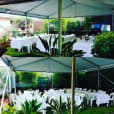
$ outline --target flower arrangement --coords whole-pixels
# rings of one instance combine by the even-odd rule
[[[11,106],[9,105],[9,101],[10,100],[6,99],[4,101],[2,114],[16,114],[17,113],[17,109],[16,109],[15,105]]]

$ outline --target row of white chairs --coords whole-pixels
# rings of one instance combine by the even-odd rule
[[[21,107],[21,105],[26,99],[28,100],[37,99],[39,103],[41,102],[42,104],[41,109],[47,108],[45,107],[47,106],[46,101],[46,100],[48,96],[51,101],[52,98],[56,100],[59,100],[59,97],[62,96],[63,101],[66,102],[68,97],[71,98],[71,89],[61,89],[57,90],[52,89],[48,90],[44,90],[43,95],[39,90],[25,90],[24,92],[18,91],[18,95],[14,94],[10,94],[10,102],[15,102],[17,107],[20,111]],[[104,91],[101,90],[97,91],[88,90],[88,91],[84,89],[79,88],[75,88],[75,98],[76,104],[77,106],[81,105],[84,101],[85,98],[87,100],[87,104],[91,106],[93,106],[93,102],[95,101],[97,106],[100,106],[102,104],[107,104],[108,107],[109,104],[111,100],[111,104],[114,105],[114,93],[112,93],[109,95]],[[40,95],[42,94],[42,96]],[[44,111],[43,109],[42,111]]]

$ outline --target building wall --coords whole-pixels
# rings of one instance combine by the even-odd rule
[[[40,20],[34,20],[33,25],[33,31],[43,31],[44,27],[44,20],[42,19],[38,19]]]

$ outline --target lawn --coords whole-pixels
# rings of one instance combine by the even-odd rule
[[[84,109],[80,112],[75,110],[75,114],[114,114],[114,106],[108,106],[110,107],[103,106],[99,106],[101,107],[89,107]],[[62,113],[65,114],[69,114],[69,112],[64,112],[66,113]]]
[[[114,106],[106,107],[103,106],[98,108],[96,107],[91,107],[93,108],[89,107],[88,109],[84,111],[79,113],[80,114],[114,114]]]
[[[5,54],[10,56],[17,57],[47,57],[47,54],[43,53],[37,52],[34,51],[29,54],[28,55],[27,51],[21,52],[19,52],[11,48],[7,48],[7,52]]]

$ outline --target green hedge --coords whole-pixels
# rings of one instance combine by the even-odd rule
[[[97,55],[95,56],[110,58],[114,58],[114,32],[105,32],[101,34],[99,34],[97,35],[95,41],[94,39],[94,43],[92,49],[92,54]]]

